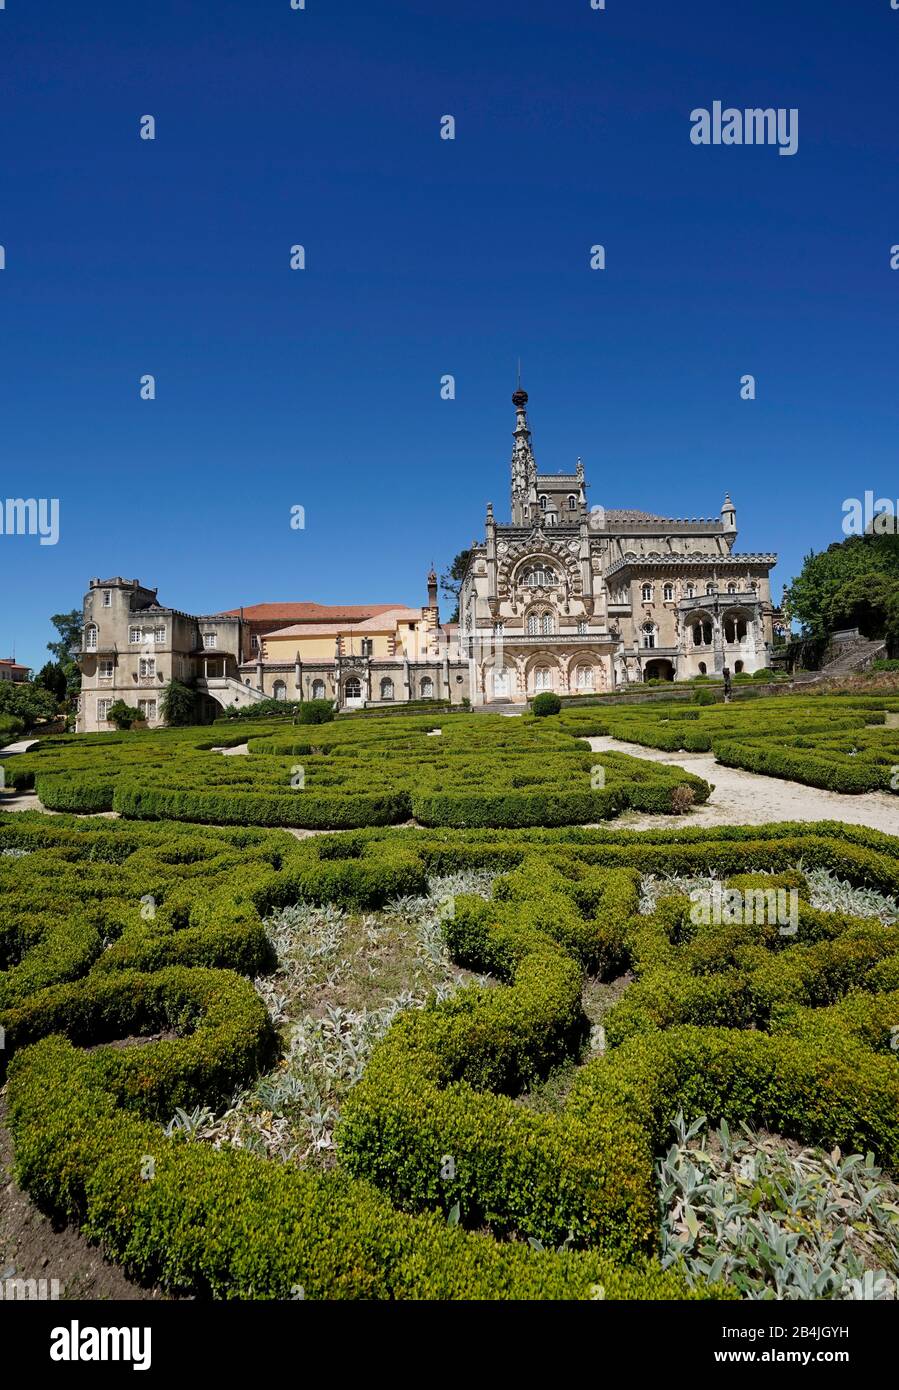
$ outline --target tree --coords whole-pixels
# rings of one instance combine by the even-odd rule
[[[459,600],[461,584],[465,574],[471,552],[470,548],[458,553],[447,570],[440,576],[440,586],[444,593],[453,599],[454,608],[448,622],[457,622],[459,618]]]
[[[35,683],[53,694],[58,703],[64,702],[68,692],[66,672],[60,662],[46,662],[35,678]]]
[[[198,722],[197,697],[195,691],[184,683],[173,679],[168,682],[163,693],[161,704],[161,713],[167,725],[174,726],[185,726]]]
[[[143,715],[139,709],[133,707],[129,707],[123,699],[118,699],[111,706],[108,712],[108,719],[115,724],[119,730],[130,729],[133,724],[143,719]]]
[[[81,673],[76,660],[72,656],[72,650],[81,651],[83,620],[81,610],[74,609],[67,613],[55,614],[50,620],[58,634],[58,640],[48,643],[47,648],[64,673],[66,681],[66,695],[70,698],[81,690]]]
[[[831,631],[847,626],[857,626],[869,636],[886,636],[894,590],[899,583],[899,536],[866,534],[834,543],[824,551],[807,555],[801,572],[784,591],[784,606],[789,615],[801,622],[805,638],[823,638]]]
[[[890,636],[890,608],[899,592],[899,578],[880,573],[872,572],[858,574],[841,585],[826,598],[824,613],[830,630],[856,627],[867,638]]]
[[[30,729],[39,721],[52,718],[56,713],[57,701],[48,690],[34,682],[15,682],[1,681],[0,686],[0,714],[20,718],[24,723],[26,729]]]

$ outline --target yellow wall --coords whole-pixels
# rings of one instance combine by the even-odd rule
[[[333,660],[335,653],[335,636],[309,636],[295,635],[283,638],[275,634],[265,639],[265,660],[276,662],[293,662],[298,650],[302,661]],[[392,634],[369,632],[363,635],[373,642],[372,653],[374,659],[386,659],[391,656]],[[342,635],[342,650],[345,655],[361,655],[363,634],[347,629]]]

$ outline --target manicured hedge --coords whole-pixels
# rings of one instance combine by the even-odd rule
[[[899,948],[889,927],[811,909],[802,871],[821,864],[853,883],[899,894],[899,840],[861,827],[825,824],[636,832],[612,829],[371,829],[301,840],[278,830],[201,828],[168,822],[102,821],[0,814],[0,847],[27,851],[24,857],[0,859],[0,985],[25,970],[0,1015],[7,1039],[9,1112],[19,1180],[47,1211],[74,1222],[137,1275],[184,1294],[221,1297],[305,1297],[564,1298],[685,1297],[678,1275],[658,1266],[658,1200],[652,1166],[678,1111],[766,1125],[805,1142],[869,1149],[888,1167],[899,1162],[899,1062],[889,1043],[899,1022]],[[323,1177],[244,1152],[164,1135],[160,1125],[177,1105],[219,1104],[271,1062],[276,1041],[265,1011],[245,975],[267,968],[260,914],[301,898],[367,909],[425,889],[429,875],[476,867],[499,872],[490,900],[458,894],[445,933],[458,963],[490,973],[494,982],[399,1016],[344,1106],[337,1171]],[[721,876],[743,890],[774,885],[800,892],[799,933],[787,940],[767,927],[696,927],[678,895],[662,898],[653,914],[639,914],[639,875],[680,871]],[[522,1102],[523,1092],[582,1049],[587,1031],[580,1000],[585,971],[613,978],[627,968],[638,978],[606,1020],[607,1052],[579,1069],[562,1111],[547,1114]],[[81,960],[39,962],[52,928],[35,925],[62,913],[98,931]],[[559,1253],[531,1248],[523,1238],[575,1248]],[[176,1036],[136,1046],[134,1036],[163,1032]],[[25,899],[35,920],[18,921],[16,905]],[[461,1226],[447,1226],[446,1213],[458,1203]]]
[[[176,729],[152,733],[43,740],[38,750],[15,761],[15,785],[34,788],[46,809],[91,814],[110,811],[131,819],[190,821],[221,825],[254,825],[336,830],[398,824],[413,818],[423,825],[518,827],[588,823],[610,817],[627,808],[670,815],[674,788],[690,785],[698,802],[709,797],[709,785],[682,770],[616,754],[591,754],[574,731],[563,730],[553,721],[458,714],[436,732],[433,718],[407,716],[402,719],[323,724],[307,732],[262,721],[247,721],[240,733],[210,734],[208,730]],[[222,757],[220,748],[237,746],[246,741],[249,756]]]

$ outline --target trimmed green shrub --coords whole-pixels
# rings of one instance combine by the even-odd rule
[[[532,712],[535,717],[545,717],[559,714],[562,706],[560,698],[551,691],[543,691],[536,695],[532,702]]]
[[[899,891],[899,841],[874,831],[831,823],[685,830],[365,830],[299,841],[284,832],[128,821],[85,822],[29,814],[0,816],[0,847],[26,851],[0,863],[0,981],[14,986],[0,1007],[10,1063],[7,1094],[18,1178],[46,1211],[73,1222],[139,1276],[181,1293],[221,1297],[286,1297],[299,1284],[308,1297],[583,1297],[679,1297],[685,1285],[657,1264],[659,1221],[653,1162],[678,1111],[766,1125],[805,1142],[871,1149],[886,1166],[899,1160],[899,1073],[891,1043],[899,1018],[899,956],[890,927],[811,909],[798,863],[895,894]],[[401,1016],[377,1048],[345,1107],[338,1138],[343,1169],[322,1177],[236,1150],[165,1136],[158,1124],[177,1106],[220,1104],[270,1062],[276,1044],[266,1012],[245,975],[267,967],[260,949],[241,955],[241,941],[264,941],[260,915],[301,898],[367,908],[424,890],[428,875],[477,866],[499,872],[491,900],[458,895],[445,929],[454,958],[496,981]],[[744,891],[775,884],[801,894],[796,938],[760,927],[695,926],[685,898],[664,897],[653,914],[639,914],[639,876],[644,873],[718,874]],[[582,1066],[558,1114],[523,1105],[519,1093],[582,1050],[587,1030],[580,1003],[584,971],[615,977],[628,968],[638,979],[607,1019],[607,1052]],[[60,920],[94,926],[81,960],[52,956],[53,908]],[[574,1245],[560,1253],[529,1247],[522,1236],[547,1246]],[[735,1291],[711,1286],[700,1293],[729,1298]],[[779,869],[775,880],[752,872],[762,865]],[[171,1034],[138,1047],[136,1036]],[[460,1225],[445,1221],[458,1205]]]

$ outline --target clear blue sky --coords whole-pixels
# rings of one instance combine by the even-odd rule
[[[161,600],[197,613],[266,600],[423,602],[425,573],[482,534],[485,502],[507,516],[515,361],[522,356],[539,467],[559,471],[584,456],[594,502],[689,516],[717,513],[726,487],[737,501],[740,549],[780,551],[776,595],[807,552],[839,536],[842,500],[865,490],[899,496],[899,273],[889,269],[889,246],[899,242],[899,13],[885,0],[610,1],[598,12],[585,0],[397,0],[393,3],[249,0],[8,0],[0,15],[0,235],[8,265],[0,274],[0,495],[59,497],[62,535],[54,548],[25,537],[0,537],[0,652],[41,665],[52,612],[79,605],[89,577],[120,573],[159,587]],[[691,145],[689,112],[715,102],[800,109],[800,151]],[[742,374],[757,375],[758,400],[740,401]],[[591,244],[606,245],[607,270],[589,270]],[[139,400],[141,374],[156,375],[157,400]],[[291,244],[306,246],[306,272],[289,270]],[[138,139],[142,114],[157,118],[156,142]],[[456,376],[457,399],[440,400],[442,374]],[[456,117],[455,142],[438,138],[442,115]],[[305,507],[306,530],[289,529],[290,506]]]

